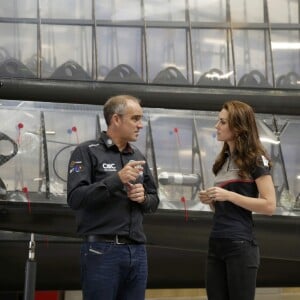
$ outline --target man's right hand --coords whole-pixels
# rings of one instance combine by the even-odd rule
[[[143,172],[143,165],[147,162],[143,161],[131,161],[125,165],[118,173],[119,177],[123,184],[131,184],[131,182],[135,182],[138,178],[139,177],[141,172]]]

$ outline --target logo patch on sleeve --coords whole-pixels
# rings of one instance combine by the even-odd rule
[[[77,173],[82,172],[84,168],[83,167],[82,161],[71,161],[69,168],[69,172],[70,174],[74,172]]]
[[[266,168],[267,167],[269,166],[269,162],[266,157],[262,155],[262,158],[263,164]]]

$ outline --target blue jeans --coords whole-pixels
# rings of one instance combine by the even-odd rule
[[[208,300],[254,300],[255,296],[256,283],[257,273],[259,265],[260,257],[258,245],[254,241],[219,239],[210,239],[209,244],[209,248],[207,261],[206,280],[206,287]]]
[[[84,300],[144,300],[147,283],[148,269],[146,247],[142,244],[131,244],[119,245],[111,243],[99,242],[84,242],[81,247],[81,281]]]

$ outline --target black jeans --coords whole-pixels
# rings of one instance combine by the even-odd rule
[[[255,297],[256,281],[260,258],[259,249],[258,245],[254,241],[219,239],[210,239],[209,244],[209,248],[207,261],[206,280],[206,287],[208,300],[254,300]]]

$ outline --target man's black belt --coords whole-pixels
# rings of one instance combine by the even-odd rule
[[[136,242],[128,237],[129,236],[117,235],[88,235],[84,237],[84,240],[87,242],[102,242],[111,243],[119,245],[128,244],[137,244],[137,242]]]

